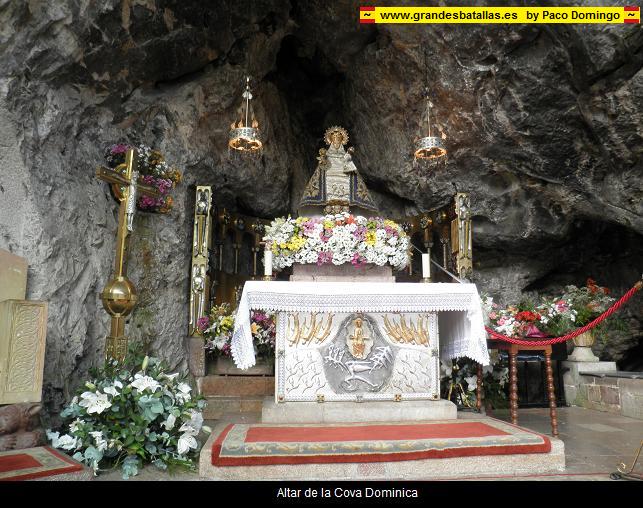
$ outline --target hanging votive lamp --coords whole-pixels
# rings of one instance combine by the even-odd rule
[[[259,136],[259,126],[250,103],[253,98],[249,84],[251,79],[246,76],[246,86],[242,96],[243,99],[242,104],[238,111],[238,115],[239,121],[235,120],[231,125],[228,144],[229,148],[238,152],[257,153],[262,149],[262,143]]]
[[[431,129],[430,110],[433,105],[429,99],[428,90],[425,92],[426,98],[426,120],[428,125],[427,136],[416,139],[414,149],[415,147],[414,156],[416,160],[425,160],[438,159],[446,155],[447,151],[442,141],[447,138],[442,132],[441,136],[433,136]]]

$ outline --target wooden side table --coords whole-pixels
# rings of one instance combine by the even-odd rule
[[[551,361],[552,349],[552,345],[533,345],[526,341],[524,344],[516,344],[499,341],[488,341],[488,349],[495,349],[507,351],[509,356],[510,405],[511,422],[516,425],[518,424],[518,394],[517,383],[518,379],[517,372],[517,356],[520,351],[544,351],[547,382],[547,391],[549,403],[552,432],[553,437],[558,437],[558,428],[556,398],[555,394],[553,374]],[[477,406],[480,407],[480,394],[481,388],[479,385]],[[479,366],[478,374],[478,379],[481,379],[482,368]]]

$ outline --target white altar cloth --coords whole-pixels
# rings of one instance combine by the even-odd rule
[[[239,369],[248,369],[256,364],[250,325],[250,310],[279,311],[335,312],[439,312],[440,355],[441,359],[453,359],[466,356],[483,365],[490,364],[480,298],[475,284],[435,283],[319,282],[263,281],[249,281],[245,283],[237,311],[231,348],[234,361]]]

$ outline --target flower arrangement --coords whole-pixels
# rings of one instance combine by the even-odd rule
[[[327,264],[340,265],[350,262],[355,268],[369,263],[381,266],[388,264],[399,271],[408,265],[409,257],[409,238],[399,225],[392,221],[377,217],[369,218],[343,213],[333,215],[328,215],[318,218],[299,217],[295,219],[290,217],[275,219],[267,229],[263,240],[270,243],[273,254],[273,268],[279,270],[297,263],[322,265]]]
[[[136,148],[138,155],[139,182],[156,188],[161,195],[160,197],[140,196],[137,200],[137,207],[143,211],[162,213],[168,213],[173,208],[173,199],[169,194],[174,187],[182,181],[182,175],[178,169],[169,167],[162,154],[156,150],[152,150],[149,146],[142,144],[136,146],[120,143],[106,147],[105,158],[109,167],[115,170],[125,172],[125,167],[118,167],[125,162],[126,152],[132,148]]]
[[[466,358],[455,361],[441,361],[441,384],[442,398],[454,401],[458,406],[472,408],[476,406],[477,391],[477,363]],[[485,404],[495,408],[507,407],[507,397],[506,388],[509,377],[509,370],[506,362],[502,360],[496,350],[490,350],[490,365],[483,367],[483,378],[482,382]]]
[[[563,295],[555,298],[541,298],[538,304],[528,300],[502,309],[488,297],[483,297],[483,305],[487,319],[487,324],[497,332],[507,336],[521,338],[536,338],[561,336],[590,322],[604,312],[614,303],[615,299],[609,296],[609,288],[598,286],[594,280],[588,279],[585,287],[567,286]],[[605,321],[593,329],[602,339],[606,339],[606,331],[612,328],[622,329],[622,320],[613,316],[609,321]]]
[[[198,444],[196,438],[202,427],[203,419],[201,411],[205,404],[204,400],[191,395],[191,387],[180,378],[178,373],[167,374],[163,362],[146,356],[143,361],[127,359],[122,365],[115,361],[107,362],[104,368],[94,372],[94,376],[84,386],[60,414],[67,421],[60,432],[47,430],[47,435],[53,447],[63,450],[93,469],[95,474],[105,469],[106,465],[120,466],[124,480],[136,475],[143,464],[150,463],[163,470],[171,466],[179,466],[193,470]]]
[[[228,303],[225,303],[218,306],[213,306],[208,316],[200,318],[197,322],[197,328],[205,340],[204,348],[209,352],[218,356],[231,356],[231,343],[234,327],[234,316]]]
[[[231,357],[231,343],[234,327],[234,315],[231,311],[229,304],[225,303],[218,306],[214,306],[207,317],[200,318],[197,323],[197,328],[205,340],[204,348],[213,355]],[[269,359],[274,356],[276,332],[275,320],[273,314],[257,311],[251,311],[251,330],[255,354]]]

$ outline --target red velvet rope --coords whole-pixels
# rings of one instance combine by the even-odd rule
[[[615,312],[625,303],[638,291],[643,287],[643,281],[639,281],[607,310],[595,319],[584,326],[573,331],[563,336],[546,340],[537,340],[517,339],[503,335],[485,326],[487,333],[495,339],[515,344],[526,344],[540,346],[561,343],[574,338],[582,334],[595,327]]]

